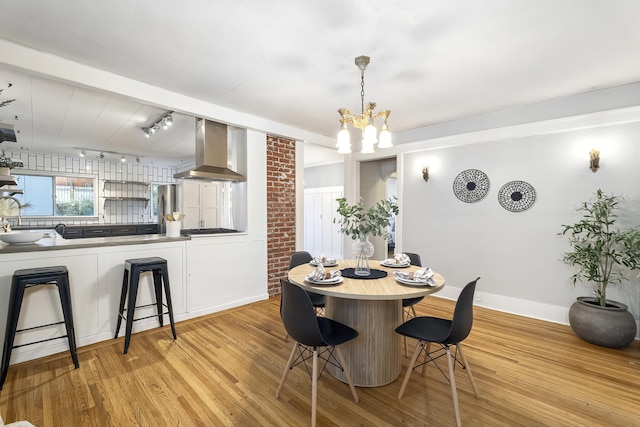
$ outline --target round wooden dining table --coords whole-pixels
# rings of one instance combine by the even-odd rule
[[[394,329],[402,323],[402,299],[418,297],[437,292],[443,288],[446,279],[441,275],[434,272],[435,286],[407,286],[396,281],[392,272],[399,269],[382,266],[379,261],[369,260],[371,269],[386,271],[387,277],[376,279],[364,279],[344,278],[343,282],[337,285],[318,285],[307,282],[304,278],[316,268],[308,263],[289,270],[288,279],[306,290],[326,296],[325,316],[356,329],[360,333],[357,338],[341,345],[341,350],[349,367],[353,382],[356,386],[369,387],[381,386],[391,383],[399,376],[401,369],[401,339]],[[355,267],[355,260],[340,260],[337,266],[324,268],[328,271]],[[346,382],[343,371],[328,363],[327,370],[337,379]],[[421,269],[417,266],[410,266],[399,270],[411,272]]]

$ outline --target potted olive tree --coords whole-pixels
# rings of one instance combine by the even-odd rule
[[[568,235],[572,250],[564,254],[562,261],[578,269],[572,276],[574,285],[578,282],[586,282],[594,285],[594,297],[579,297],[570,309],[569,318],[570,325],[576,334],[583,339],[594,344],[614,348],[624,347],[634,340],[636,333],[636,322],[625,304],[607,299],[606,295],[607,287],[611,284],[621,283],[628,280],[625,274],[640,267],[640,229],[629,229],[623,230],[615,226],[617,216],[616,211],[621,200],[621,196],[607,195],[600,189],[595,193],[595,198],[581,204],[576,210],[584,215],[574,225],[563,225],[562,235]]]
[[[350,206],[345,197],[336,199],[339,204],[337,211],[341,218],[333,221],[340,223],[340,232],[351,237],[355,241],[352,250],[356,260],[355,275],[366,276],[370,275],[370,270],[368,261],[375,251],[372,243],[368,240],[370,235],[379,236],[387,239],[389,222],[391,216],[400,212],[395,200],[388,199],[378,201],[375,206],[365,209],[361,202]]]
[[[4,150],[0,156],[0,175],[6,176],[10,175],[10,170],[16,167],[23,167],[23,162],[14,161],[11,157],[4,155]]]

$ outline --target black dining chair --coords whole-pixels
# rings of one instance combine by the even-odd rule
[[[296,251],[291,254],[290,259],[289,270],[300,265],[306,264],[312,261],[313,259],[309,252],[305,251]],[[326,296],[316,293],[308,291],[304,291],[308,294],[317,315],[325,316],[325,310]],[[285,341],[288,341],[289,333],[285,337]]]
[[[402,299],[403,315],[403,322],[405,322],[412,318],[417,316],[414,305],[420,302],[424,299],[424,296],[419,297]],[[420,254],[404,252],[409,257],[411,265],[422,267],[421,259]],[[405,337],[404,342],[404,348],[405,356],[408,356],[408,350],[407,341]]]
[[[289,270],[290,270],[297,266],[311,262],[313,258],[308,251],[297,251],[291,254],[290,259]],[[326,296],[317,293],[306,291],[309,296],[316,311],[320,315],[324,315],[325,311],[324,312],[326,300]]]
[[[317,316],[307,292],[298,286],[281,278],[282,301],[280,313],[284,326],[288,333],[295,341],[275,396],[279,398],[281,392],[289,371],[296,365],[303,363],[308,373],[307,359],[312,359],[312,369],[311,376],[312,382],[311,427],[316,426],[317,388],[317,381],[328,363],[341,368],[344,372],[355,402],[359,400],[341,351],[338,346],[357,337],[357,331],[345,325],[328,318]],[[325,361],[322,371],[318,370],[318,358]]]
[[[402,398],[412,371],[419,366],[423,367],[421,374],[425,373],[426,364],[432,362],[448,380],[451,386],[455,414],[457,426],[461,426],[459,407],[454,372],[455,364],[459,364],[466,371],[476,397],[479,398],[478,391],[469,366],[463,351],[461,343],[470,333],[473,321],[473,298],[478,278],[464,286],[457,300],[454,311],[452,320],[440,318],[423,316],[413,318],[396,328],[396,332],[404,336],[417,339],[418,343],[411,359],[397,398]],[[446,355],[449,376],[436,364],[436,359]],[[417,359],[424,350],[424,361],[416,366]],[[430,351],[431,343],[439,344],[439,348],[434,351]],[[455,354],[451,354],[450,346],[456,346]]]

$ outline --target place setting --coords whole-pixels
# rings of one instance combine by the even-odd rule
[[[324,255],[320,255],[316,257],[315,257],[311,260],[309,264],[313,266],[317,266],[321,265],[325,267],[330,267],[337,266],[338,264],[338,260],[334,258],[329,258],[324,256]]]
[[[392,268],[405,268],[410,266],[411,264],[409,256],[403,253],[395,254],[393,258],[389,258],[384,260],[380,262],[380,265],[385,267]]]
[[[319,264],[313,272],[305,276],[305,281],[311,284],[316,285],[337,285],[341,284],[344,280],[340,270],[326,270],[322,264]]]
[[[435,280],[433,271],[429,267],[425,267],[418,270],[414,272],[394,271],[393,274],[396,281],[404,285],[416,287],[433,287],[437,286],[437,282]]]

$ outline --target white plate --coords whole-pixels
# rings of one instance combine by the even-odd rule
[[[394,267],[398,268],[402,268],[409,267],[411,263],[407,262],[403,263],[399,263],[387,262],[383,261],[379,263],[382,265],[382,266],[394,268]]]
[[[323,285],[333,285],[342,283],[344,279],[342,276],[338,276],[330,279],[320,280],[315,280],[308,276],[306,276],[305,279],[308,282],[312,284]]]
[[[399,277],[395,276],[396,281],[403,284],[414,286],[426,286],[430,287],[432,286],[436,286],[436,283],[431,282],[429,284],[429,280],[425,281],[418,281],[410,279],[406,279]]]
[[[321,264],[326,267],[330,267],[338,265],[338,261],[336,260],[328,260],[330,261],[325,261]],[[316,266],[319,264],[315,261],[313,260],[309,263],[311,264],[309,265]]]

